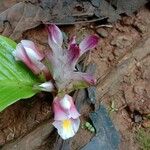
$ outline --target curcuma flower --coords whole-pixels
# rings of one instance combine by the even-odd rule
[[[75,66],[80,57],[85,53],[91,49],[95,48],[99,40],[99,38],[95,35],[89,36],[84,39],[79,45],[76,42],[76,36],[72,37],[68,45],[68,49],[64,49],[62,48],[63,44],[63,37],[62,33],[59,28],[56,25],[52,24],[48,27],[48,42],[51,48],[52,48],[52,52],[49,52],[47,61],[50,65],[49,66],[50,71],[54,80],[56,84],[57,89],[59,94],[69,93],[74,90],[87,87],[87,86],[95,84],[96,81],[91,74],[84,73],[80,72],[77,72]]]
[[[35,45],[32,41],[26,40],[22,40],[19,44],[18,43],[15,51],[13,51],[13,56],[14,54],[15,59],[21,61],[26,64],[27,67],[32,70],[33,73],[36,74],[44,73],[46,77],[48,74],[48,70],[46,66],[42,63],[42,61],[44,57],[37,49]]]
[[[59,134],[64,140],[74,136],[79,129],[80,121],[79,117],[80,115],[76,108],[72,97],[68,95],[71,91],[79,89],[88,87],[89,85],[93,85],[97,82],[93,77],[93,75],[88,73],[78,72],[76,68],[76,65],[79,59],[83,54],[92,49],[95,48],[99,40],[99,38],[95,35],[88,36],[79,44],[76,43],[76,37],[74,36],[71,38],[66,49],[64,49],[63,40],[63,36],[61,31],[56,25],[52,24],[48,26],[48,41],[50,48],[51,46],[52,51],[49,51],[44,55],[40,53],[33,42],[28,40],[23,40],[17,45],[16,49],[13,53],[15,59],[23,62],[30,69],[31,69],[34,74],[39,75],[45,75],[39,77],[44,77],[43,81],[45,82],[32,87],[40,91],[53,92],[58,95],[54,99],[53,103],[54,115],[54,121],[53,125],[57,128]]]
[[[58,97],[55,98],[53,102],[54,116],[54,120],[55,120],[53,124],[58,131],[58,133],[64,140],[74,136],[78,130],[79,129],[80,121],[79,117],[80,115],[77,110],[74,104],[72,97],[66,94],[62,99]]]

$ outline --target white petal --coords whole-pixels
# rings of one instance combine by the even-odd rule
[[[56,121],[52,124],[56,127],[54,128],[57,128],[58,133],[61,137],[61,138],[65,140],[70,138],[74,136],[75,135],[74,128],[73,122],[74,123],[71,119],[68,120],[60,121]]]
[[[71,108],[71,104],[70,100],[69,100],[67,95],[65,95],[64,98],[63,97],[60,101],[60,104],[63,109],[68,110]]]
[[[73,125],[73,129],[75,133],[78,131],[80,124],[80,119],[78,118],[76,119],[72,119]]]
[[[38,59],[40,62],[41,58],[42,57],[38,57],[40,56],[32,49],[30,48],[25,48],[27,54],[29,58],[33,61]]]
[[[32,61],[35,60],[40,60],[40,62],[43,58],[43,57],[39,51],[37,50],[35,45],[32,41],[28,40],[21,40],[21,43],[25,50],[28,56]]]
[[[50,81],[43,83],[38,86],[40,87],[42,91],[50,92],[54,90],[54,87],[52,82]]]
[[[15,60],[22,60],[22,59],[24,56],[24,50],[21,44],[22,43],[18,43],[16,47],[16,50],[12,52],[12,53],[15,58]]]

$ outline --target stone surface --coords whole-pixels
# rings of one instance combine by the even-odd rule
[[[94,112],[90,114],[90,118],[96,130],[96,134],[87,145],[86,145],[80,150],[117,150],[119,145],[120,141],[119,133],[116,130],[105,108],[103,107],[105,106],[100,105],[99,109]]]
[[[48,122],[46,123],[45,123],[39,127],[38,127],[30,133],[22,138],[23,139],[19,139],[14,142],[8,144],[1,148],[3,149],[0,150],[34,150],[36,149],[43,144],[45,140],[49,135],[52,131],[53,129],[52,122]]]
[[[108,34],[107,30],[106,30],[102,28],[99,28],[96,30],[98,34],[102,37],[104,37],[104,38],[108,36]]]

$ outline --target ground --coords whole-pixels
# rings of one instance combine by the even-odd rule
[[[147,132],[149,138],[150,134],[149,130],[150,124],[149,116],[150,114],[150,44],[150,13],[148,8],[144,7],[131,16],[122,16],[122,19],[115,23],[110,25],[106,24],[105,25],[95,24],[79,24],[74,26],[64,27],[62,28],[69,36],[75,34],[79,37],[83,37],[87,34],[94,33],[100,35],[100,43],[86,58],[87,63],[91,62],[97,65],[96,75],[97,81],[97,104],[100,102],[105,105],[108,110],[116,128],[119,132],[121,137],[120,150],[139,150],[142,145],[138,135],[139,131],[144,128]],[[50,128],[52,121],[51,98],[50,100],[51,95],[44,93],[40,93],[40,94],[28,100],[23,100],[11,106],[0,114],[0,146],[6,145],[1,149],[11,149],[8,143],[13,141],[13,144],[22,138],[30,140],[30,142],[25,144],[32,144],[32,138],[36,131],[40,131],[41,127],[45,121],[50,126],[44,126],[44,129]],[[34,29],[29,30],[23,34],[23,38],[32,39],[37,44],[40,49],[44,50],[49,48],[47,44],[47,34],[42,25]],[[76,150],[79,149],[88,142],[93,135],[87,130],[81,128],[77,134],[73,139],[72,145],[72,149]],[[82,115],[81,120],[83,125],[88,118],[88,114],[91,110],[90,108],[85,106],[82,110]],[[42,136],[41,132],[38,136]]]

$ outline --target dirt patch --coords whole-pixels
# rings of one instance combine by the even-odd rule
[[[109,33],[114,34],[113,30],[117,33],[112,41],[110,40],[106,47],[102,49],[107,53],[107,47],[114,46],[110,49],[114,51],[112,51],[111,55],[105,58],[106,62],[110,64],[107,71],[104,71],[99,64],[98,57],[96,61],[96,56],[94,53],[94,59],[99,67],[99,71],[103,72],[103,77],[101,74],[99,77],[99,83],[97,87],[100,99],[108,108],[109,111],[112,101],[114,101],[117,111],[111,113],[112,118],[116,126],[119,130],[121,134],[122,143],[120,145],[120,150],[128,150],[128,149],[132,150],[139,149],[139,146],[135,139],[135,131],[144,123],[143,119],[145,115],[150,113],[149,82],[150,84],[149,75],[150,69],[149,65],[150,47],[149,33],[150,21],[144,16],[150,16],[149,10],[143,9],[134,16],[130,17],[124,17],[120,23],[115,25],[117,27],[114,29],[108,29],[113,31]],[[113,58],[113,63],[108,59],[112,54]],[[103,57],[99,58],[102,62]],[[104,40],[108,41],[108,38],[104,39]],[[116,32],[116,29],[119,25],[119,28],[118,28]],[[146,38],[148,35],[148,39]]]
[[[0,115],[0,144],[1,146],[6,143],[10,141],[14,140],[19,137],[21,137],[28,133],[30,131],[37,127],[40,123],[51,118],[52,114],[51,105],[50,95],[40,94],[28,100],[23,100],[11,106],[7,109],[3,111]]]

